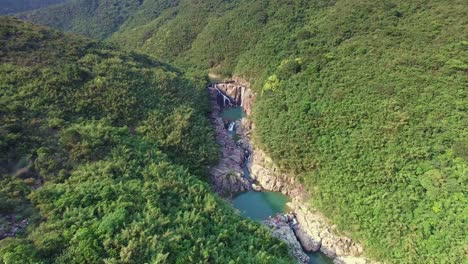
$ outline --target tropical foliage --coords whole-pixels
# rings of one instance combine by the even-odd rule
[[[466,15],[468,11],[467,1],[395,0],[382,1],[360,0],[291,0],[287,1],[267,0],[257,1],[237,0],[165,1],[148,0],[139,2],[129,16],[122,6],[122,20],[112,26],[117,32],[103,31],[110,40],[130,49],[137,49],[187,69],[199,69],[229,76],[234,74],[250,81],[258,94],[253,117],[256,123],[256,140],[274,159],[283,170],[299,178],[312,195],[311,202],[327,215],[343,232],[347,232],[365,244],[368,252],[375,258],[397,263],[463,263],[466,257],[467,223],[468,110],[468,47]],[[57,11],[42,10],[33,20],[69,30],[61,24]],[[91,10],[101,13],[116,9],[110,5],[101,5]],[[97,24],[77,24],[77,32],[86,33],[85,27],[97,27]]]
[[[192,72],[189,77],[172,67],[140,54],[123,52],[113,47],[81,37],[66,35],[11,18],[0,18],[0,201],[0,223],[4,228],[12,217],[18,220],[29,219],[29,227],[17,236],[0,241],[0,262],[5,263],[268,263],[291,263],[286,245],[271,237],[267,230],[235,213],[228,204],[215,195],[205,180],[206,168],[216,161],[218,153],[212,130],[206,116],[209,107],[205,80]]]
[[[43,0],[39,1],[33,0],[2,0],[0,4],[0,15],[8,14],[12,14],[21,12],[40,8],[55,4],[61,3],[67,0]]]

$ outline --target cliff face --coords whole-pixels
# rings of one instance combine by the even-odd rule
[[[216,140],[220,147],[220,156],[219,163],[211,169],[210,173],[212,182],[217,193],[223,196],[227,196],[231,194],[246,191],[251,189],[251,184],[247,179],[243,177],[243,171],[242,166],[245,159],[244,155],[244,151],[232,138],[225,126],[226,126],[221,116],[222,107],[218,101],[219,94],[215,86],[210,86],[209,89],[211,97],[212,110],[210,118],[216,130]]]
[[[235,105],[242,107],[247,115],[251,115],[252,111],[252,108],[254,100],[254,95],[249,86],[248,83],[236,80],[231,82],[220,83],[216,85],[218,89],[222,91],[223,93],[231,98]]]

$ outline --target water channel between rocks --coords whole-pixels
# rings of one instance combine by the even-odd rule
[[[287,212],[287,208],[286,203],[290,201],[289,197],[281,193],[265,191],[261,192],[249,191],[248,192],[240,193],[234,197],[232,202],[234,207],[240,211],[242,215],[260,222],[267,219],[270,216],[274,216],[279,213],[283,213]],[[231,107],[223,109],[222,118],[229,122],[228,129],[236,142],[239,137],[236,132],[235,122],[245,117],[245,113],[241,107]],[[328,257],[320,252],[315,253],[310,253],[306,254],[310,257],[310,263],[317,264],[329,264],[334,262]],[[243,165],[244,178],[250,178],[250,174],[246,164]]]

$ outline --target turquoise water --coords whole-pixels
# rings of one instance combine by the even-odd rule
[[[245,112],[244,112],[242,107],[231,107],[223,109],[222,113],[222,117],[227,120],[230,121],[234,121],[239,120],[246,116]]]
[[[310,264],[333,264],[333,260],[324,254],[320,252],[315,252],[317,253],[307,253],[307,254],[310,258]]]
[[[274,192],[260,192],[250,191],[237,195],[233,200],[233,206],[239,210],[243,215],[257,221],[262,221],[266,219],[270,216],[274,216],[278,213],[286,212],[287,208],[286,203],[291,200],[286,196],[280,193]],[[310,257],[310,264],[332,264],[333,260],[320,252],[315,253],[310,253],[306,254]]]
[[[248,192],[242,193],[237,196],[233,199],[233,204],[235,208],[239,209],[241,213],[245,216],[257,221],[262,221],[266,219],[270,216],[274,216],[278,213],[285,212],[286,208],[286,204],[289,200],[289,198],[281,193],[271,192],[260,192],[250,191]]]

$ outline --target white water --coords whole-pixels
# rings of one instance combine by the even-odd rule
[[[234,131],[235,126],[235,122],[230,122],[232,123],[229,123],[228,131],[230,132]]]
[[[240,102],[241,100],[240,106],[243,107],[244,92],[245,88],[246,87],[241,87],[241,95]]]
[[[223,99],[223,106],[232,106],[232,103],[230,98],[228,97],[215,85],[215,87],[219,94],[222,95]],[[226,100],[229,103],[227,104],[226,105]]]

